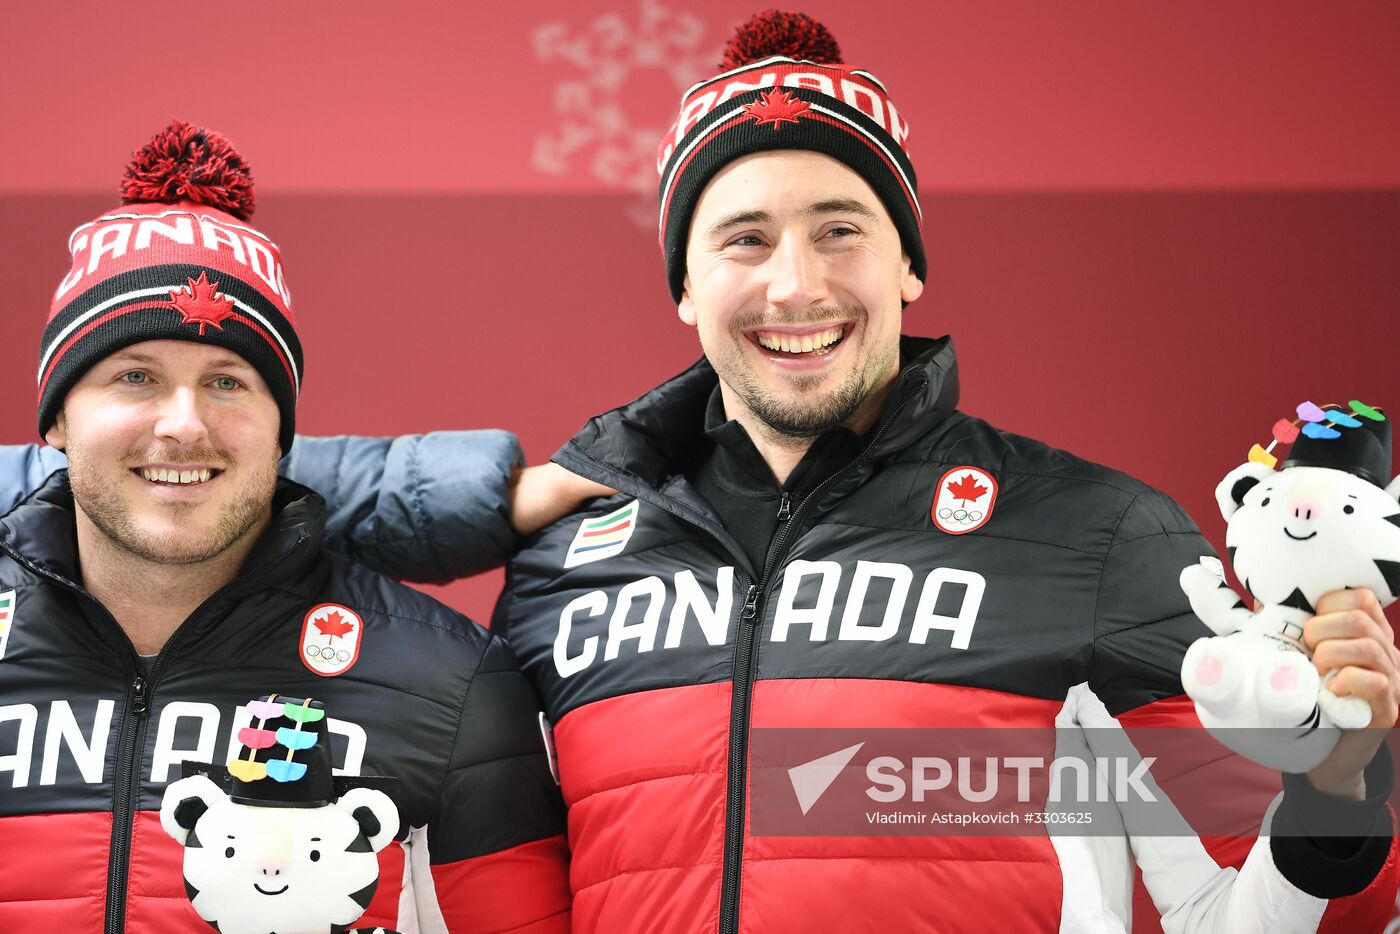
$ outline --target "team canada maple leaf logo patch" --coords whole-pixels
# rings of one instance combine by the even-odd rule
[[[358,661],[363,632],[363,620],[358,614],[343,605],[332,603],[323,603],[312,608],[305,616],[299,643],[299,654],[304,664],[316,674],[329,677],[341,674],[350,669]]]
[[[942,475],[935,488],[931,516],[933,523],[940,529],[950,534],[963,534],[981,527],[990,517],[998,490],[996,480],[986,470],[970,466],[961,466],[949,470]]]
[[[759,125],[771,125],[775,130],[780,129],[782,124],[788,122],[795,124],[802,118],[811,116],[809,103],[781,89],[775,89],[764,94],[755,102],[745,105],[743,109],[745,116],[752,118]]]
[[[217,291],[219,283],[210,283],[205,272],[201,271],[198,279],[187,279],[188,286],[171,290],[169,301],[172,307],[182,314],[182,324],[198,324],[200,337],[204,336],[206,327],[212,326],[221,330],[223,321],[235,314],[235,304],[233,300]]]

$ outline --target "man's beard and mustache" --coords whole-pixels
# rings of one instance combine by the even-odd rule
[[[759,314],[737,316],[730,324],[730,334],[738,349],[748,341],[743,331],[762,326],[799,326],[848,319],[842,344],[858,329],[863,334],[860,350],[865,359],[858,359],[837,385],[823,392],[818,391],[834,379],[831,375],[794,376],[786,380],[792,391],[776,392],[767,388],[745,361],[742,350],[736,350],[731,360],[722,361],[715,366],[717,373],[742,401],[752,414],[767,426],[777,438],[805,444],[846,423],[897,365],[899,349],[897,342],[882,354],[870,345],[866,311],[862,308],[827,306],[812,309],[798,316],[775,319]]]
[[[168,532],[151,532],[138,521],[131,503],[117,490],[121,479],[110,476],[110,469],[86,458],[83,449],[69,445],[68,477],[76,505],[111,544],[118,549],[150,563],[169,565],[192,565],[212,560],[244,537],[266,516],[276,488],[276,458],[270,458],[265,467],[254,467],[221,510],[213,526]],[[155,451],[145,454],[132,453],[127,463],[206,464],[227,464],[231,459],[210,447],[183,449],[178,453]],[[165,507],[173,511],[176,523],[203,504],[175,504]],[[234,479],[226,472],[219,475],[225,484]],[[117,467],[126,473],[128,467]]]

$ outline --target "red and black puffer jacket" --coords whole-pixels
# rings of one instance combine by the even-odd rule
[[[380,882],[361,924],[415,932],[567,932],[569,899],[563,815],[538,722],[539,701],[504,641],[432,599],[322,549],[325,506],[320,496],[290,481],[280,480],[271,527],[259,540],[239,576],[208,599],[181,625],[146,671],[116,620],[81,587],[74,537],[74,504],[63,471],[0,520],[0,821],[0,932],[165,934],[208,932],[186,897],[181,848],[161,827],[159,809],[166,784],[180,777],[182,760],[226,762],[249,718],[245,703],[270,691],[321,700],[329,711],[332,764],[342,773],[393,776],[404,837],[379,852]],[[333,663],[316,670],[302,656],[333,649]],[[334,624],[324,633],[309,623],[323,619]]]
[[[819,930],[1108,932],[1129,929],[1134,860],[1168,930],[1379,929],[1394,900],[1397,864],[1388,838],[1372,847],[1358,887],[1355,872],[1288,855],[1308,840],[1253,842],[1263,808],[1237,839],[1156,838],[1127,830],[1115,837],[1059,837],[1036,825],[1017,835],[844,835],[759,832],[755,744],[768,731],[796,728],[1096,728],[1198,724],[1179,684],[1180,659],[1191,641],[1209,633],[1192,614],[1177,581],[1180,569],[1213,552],[1184,512],[1166,497],[1131,478],[958,413],[956,365],[951,341],[904,340],[906,361],[891,402],[859,456],[790,508],[762,568],[755,567],[678,469],[700,429],[716,377],[705,361],[627,406],[593,419],[554,459],[621,492],[537,534],[515,558],[492,627],[507,634],[547,705],[569,817],[575,931],[762,934]],[[996,490],[984,522],[964,534],[949,534],[932,521],[939,481],[960,468],[977,468]],[[1339,898],[1347,872],[1358,895]]]

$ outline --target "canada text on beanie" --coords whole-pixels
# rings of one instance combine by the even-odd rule
[[[176,121],[156,135],[130,162],[122,183],[122,206],[76,228],[69,237],[70,268],[55,292],[42,341],[37,379],[39,392],[38,425],[41,437],[56,420],[68,391],[94,363],[125,347],[148,340],[179,339],[223,346],[241,356],[261,374],[280,407],[280,443],[284,453],[291,447],[303,364],[279,247],[248,222],[255,204],[250,170],[231,144],[218,133]]]
[[[683,292],[686,248],[693,211],[707,184],[726,164],[751,153],[788,149],[817,151],[837,159],[859,174],[879,196],[894,223],[915,275],[922,281],[928,273],[920,231],[922,216],[914,170],[906,150],[909,128],[880,81],[872,73],[843,64],[839,47],[828,30],[805,14],[766,11],[740,27],[727,46],[720,74],[692,86],[683,96],[677,121],[663,138],[658,155],[659,187],[659,235],[672,297],[679,301]]]

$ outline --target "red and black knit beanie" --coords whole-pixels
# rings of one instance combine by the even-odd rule
[[[721,74],[690,87],[683,96],[678,120],[663,138],[658,157],[661,242],[672,296],[679,302],[683,291],[686,246],[694,207],[711,178],[727,163],[754,152],[787,149],[813,150],[834,157],[859,174],[880,197],[899,232],[913,272],[924,280],[927,270],[920,230],[922,218],[915,173],[905,149],[909,128],[889,98],[883,84],[871,73],[842,64],[839,47],[828,30],[805,14],[772,10],[757,15],[738,29],[726,47]]]
[[[279,249],[269,238],[246,223],[254,211],[251,171],[227,139],[217,133],[177,121],[156,135],[129,163],[121,186],[122,206],[76,228],[68,238],[73,265],[56,290],[42,340],[38,375],[39,397],[38,427],[41,437],[55,421],[68,391],[95,362],[125,347],[148,340],[175,339],[218,345],[236,353],[261,373],[281,410],[280,442],[284,454],[292,444],[303,363]]]

